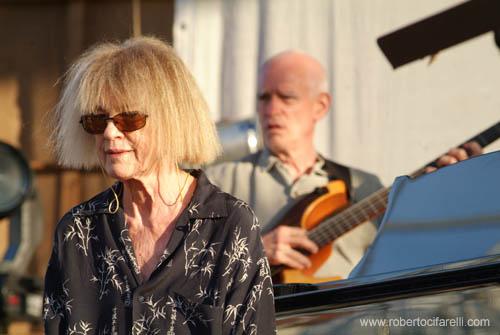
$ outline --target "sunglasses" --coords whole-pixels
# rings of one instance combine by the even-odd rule
[[[80,120],[81,125],[85,131],[91,134],[102,134],[105,130],[110,119],[113,122],[117,129],[123,132],[131,132],[142,128],[145,126],[148,115],[140,114],[136,112],[124,112],[111,117],[106,114],[91,114],[83,115]]]

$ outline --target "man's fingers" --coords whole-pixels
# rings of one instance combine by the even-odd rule
[[[443,155],[445,156],[441,156],[436,162],[438,167],[442,167],[456,163],[458,161],[456,158],[449,155]]]
[[[302,249],[310,253],[316,253],[318,250],[318,246],[311,240],[307,236],[307,231],[301,228],[293,227],[288,227],[284,226],[278,228],[275,230],[276,236],[276,243],[282,243],[287,244],[294,248],[298,249]]]
[[[290,240],[290,245],[295,248],[298,249],[302,249],[308,252],[313,254],[317,252],[318,250],[318,246],[311,240],[306,236],[292,236]]]
[[[428,173],[433,172],[437,170],[437,168],[432,166],[427,166],[425,169],[425,173]]]
[[[465,144],[461,147],[453,148],[448,151],[448,153],[440,157],[437,161],[437,166],[442,167],[456,163],[456,162],[465,160],[470,157],[478,155],[483,153],[483,150],[477,142],[473,141]]]
[[[463,145],[469,156],[474,156],[479,155],[483,153],[483,149],[479,144],[478,142],[474,141],[470,142],[468,142]]]
[[[301,249],[311,253],[314,253],[318,251],[318,246],[306,236],[308,232],[301,228],[284,226],[281,226],[262,236],[262,238],[266,255],[272,265],[283,264],[296,269],[304,269],[311,266],[311,263],[307,256],[306,256],[296,249]]]
[[[454,157],[457,161],[461,161],[469,158],[469,156],[467,152],[464,148],[454,148],[449,150],[448,155]]]
[[[441,167],[447,166],[469,158],[470,157],[482,154],[483,150],[481,146],[476,141],[472,141],[466,143],[461,147],[454,148],[449,150],[446,154],[440,157],[436,162],[436,166],[440,168]],[[433,172],[437,168],[430,166],[425,168],[425,173]]]
[[[306,256],[299,252],[291,248],[286,246],[282,246],[275,254],[273,260],[277,264],[284,264],[292,268],[296,269],[303,270],[311,266],[311,262]]]

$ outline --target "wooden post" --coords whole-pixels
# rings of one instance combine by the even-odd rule
[[[141,1],[139,0],[132,0],[132,16],[133,36],[137,37],[142,35],[141,28]]]

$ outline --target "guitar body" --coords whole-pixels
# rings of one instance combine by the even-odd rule
[[[300,226],[306,230],[310,230],[319,224],[326,218],[348,205],[348,200],[346,187],[344,182],[339,180],[335,180],[328,183],[325,187],[322,192],[312,193],[316,197],[309,196],[301,207],[302,217],[296,217],[296,222],[300,220]],[[316,277],[315,274],[330,256],[332,251],[332,241],[324,246],[315,254],[308,256],[312,263],[311,267],[305,270],[285,269],[280,273],[280,283],[316,283],[343,279],[339,277]],[[282,222],[288,222],[294,220],[289,216]]]

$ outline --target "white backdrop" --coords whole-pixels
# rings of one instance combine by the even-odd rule
[[[329,114],[319,125],[316,140],[319,151],[337,161],[377,173],[386,185],[391,184],[395,176],[410,172],[451,147],[498,121],[500,114],[500,54],[493,41],[493,34],[489,33],[441,52],[431,65],[426,59],[411,63],[394,71],[376,44],[376,39],[389,32],[460,3],[456,0],[257,0],[177,0],[174,27],[174,45],[195,75],[209,103],[215,120],[238,120],[255,116],[256,78],[258,64],[272,55],[287,49],[301,49],[319,59],[327,68],[334,105]],[[500,148],[499,141],[488,150]]]

